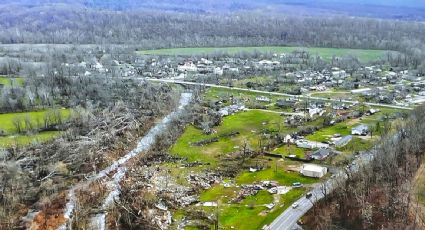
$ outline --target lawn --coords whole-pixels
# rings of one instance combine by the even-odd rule
[[[268,93],[262,93],[243,91],[235,89],[233,89],[209,88],[205,95],[205,99],[213,101],[217,101],[218,99],[227,101],[222,105],[227,106],[231,104],[230,100],[230,96],[233,96],[235,100],[241,101],[248,108],[258,108],[257,105],[265,106],[269,111],[274,112],[293,112],[293,108],[280,108],[274,104],[280,99],[285,99],[288,97],[282,96],[271,95]],[[256,96],[264,96],[268,97],[271,101],[269,102],[262,102],[256,101]]]
[[[263,85],[271,84],[274,80],[270,77],[264,76],[257,76],[259,77],[254,77],[238,80],[233,81],[233,86],[235,87],[242,88],[246,88],[247,83],[250,82],[258,84]]]
[[[60,136],[63,133],[59,131],[45,131],[47,132],[42,132],[37,134],[31,135],[20,135],[12,136],[0,137],[0,147],[4,147],[6,148],[14,146],[24,146],[29,145],[33,143],[42,143],[50,140]]]
[[[47,111],[33,111],[35,112],[14,113],[0,114],[0,130],[4,130],[7,134],[12,134],[16,132],[16,129],[13,123],[13,120],[18,117],[24,119],[27,117],[29,117],[31,121],[34,125],[35,127],[39,128],[43,127],[43,120],[44,116],[49,112]],[[67,109],[60,110],[60,111],[64,121],[70,118],[70,111],[71,110]]]
[[[313,141],[323,142],[325,141],[329,141],[333,134],[350,135],[351,133],[351,129],[356,126],[360,124],[364,124],[368,125],[373,132],[377,123],[381,121],[381,127],[382,125],[383,116],[393,114],[400,111],[398,109],[373,107],[376,108],[380,108],[380,112],[374,114],[369,116],[364,116],[358,119],[352,119],[344,121],[328,127],[323,128],[317,131],[313,134],[306,136],[306,139]]]
[[[332,135],[337,134],[345,135],[349,135],[351,132],[352,125],[348,125],[348,121],[344,122],[343,122],[335,124],[335,125],[323,128],[310,135],[306,136],[306,139],[319,142],[329,141],[332,136]]]
[[[287,172],[280,168],[279,167],[277,171],[273,168],[269,168],[261,171],[255,172],[245,172],[238,176],[236,179],[237,184],[251,184],[255,182],[266,181],[277,181],[280,185],[291,186],[295,182],[300,182],[304,184],[309,184],[314,183],[319,181],[317,179],[305,177],[296,172]]]
[[[282,125],[283,119],[279,114],[253,110],[252,111],[242,112],[229,116],[224,118],[222,124],[216,128],[217,133],[213,135],[204,135],[201,130],[199,130],[192,126],[188,126],[183,134],[172,148],[171,153],[178,156],[187,157],[189,161],[199,161],[213,164],[217,163],[217,157],[238,151],[245,142],[247,143],[248,147],[255,149],[259,146],[260,135],[264,130],[277,132],[280,128],[290,130]],[[205,146],[193,146],[191,143],[212,138],[221,135],[230,133],[236,131],[241,134],[231,137],[219,138],[219,142],[214,142]]]
[[[334,99],[349,100],[360,100],[360,97],[357,95],[350,93],[352,92],[346,91],[333,90],[331,91],[315,92],[311,93],[312,98],[313,97],[328,98]]]
[[[220,226],[226,229],[239,229],[250,230],[261,229],[265,224],[269,224],[304,193],[305,189],[290,190],[287,194],[280,196],[280,201],[274,209],[270,213],[265,206],[261,206],[261,204],[271,203],[273,200],[272,196],[265,191],[261,191],[255,196],[249,197],[244,200],[241,205],[226,205],[220,206],[219,219]]]
[[[373,138],[368,137],[365,139],[360,138],[358,137],[354,137],[352,141],[345,146],[340,148],[337,148],[338,151],[347,152],[351,153],[354,152],[364,151],[368,150],[372,148],[376,139],[371,139]]]
[[[376,60],[384,56],[384,54],[387,52],[383,50],[375,50],[353,49],[331,48],[319,48],[297,47],[273,46],[267,46],[263,47],[230,47],[216,48],[212,47],[200,48],[180,48],[162,49],[139,51],[138,53],[142,55],[163,55],[180,56],[203,55],[214,54],[212,53],[219,52],[231,54],[236,54],[240,52],[247,52],[249,53],[258,52],[287,53],[302,49],[307,51],[314,55],[318,55],[322,57],[327,60],[330,60],[334,56],[340,57],[349,55],[357,57],[362,61],[365,62]]]
[[[282,145],[274,150],[273,153],[281,154],[281,155],[285,156],[292,155],[296,155],[297,157],[304,158],[306,153],[306,149],[300,148],[299,148],[294,145],[286,146],[288,145]]]
[[[272,99],[273,98],[277,99],[278,98],[286,98],[283,96],[278,96],[269,94],[271,93],[265,92],[263,93],[246,91],[246,90],[235,89],[231,88],[232,89],[218,88],[209,88],[205,95],[206,99],[211,99],[211,100],[220,98],[221,97],[230,97],[231,95],[236,96],[243,98],[255,98],[258,96],[266,96]]]
[[[233,198],[236,196],[236,192],[240,189],[233,187],[231,187],[227,188],[222,185],[215,185],[215,186],[203,192],[200,196],[200,201],[204,202],[211,201],[218,201],[221,203],[227,203]]]

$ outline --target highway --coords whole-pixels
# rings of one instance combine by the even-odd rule
[[[202,83],[182,81],[178,80],[166,79],[143,78],[141,79],[147,80],[153,82],[158,82],[174,84],[189,85],[196,86],[200,86],[212,88],[219,88],[232,90],[239,91],[252,92],[261,94],[265,94],[277,96],[290,97],[299,99],[323,101],[328,102],[335,102],[351,104],[357,104],[359,101],[342,100],[325,98],[321,97],[314,97],[302,95],[296,95],[288,94],[284,93],[272,92],[257,90],[242,88],[233,87]],[[366,102],[365,105],[381,107],[387,108],[407,110],[413,110],[413,108],[409,107],[394,105],[383,104],[377,103],[370,103]]]

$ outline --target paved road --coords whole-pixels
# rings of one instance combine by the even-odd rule
[[[191,82],[176,80],[165,79],[143,78],[143,79],[154,82],[172,83],[175,84],[190,85],[201,86],[213,88],[218,88],[236,90],[241,91],[252,92],[271,95],[280,96],[291,97],[301,99],[305,99],[322,101],[329,102],[337,102],[350,104],[354,104],[359,103],[356,101],[331,99],[319,97],[313,97],[302,95],[295,95],[283,93],[271,92],[250,89],[231,87],[212,84],[201,83],[195,82]],[[372,106],[376,106],[388,108],[408,110],[414,110],[410,107],[384,104],[376,103],[363,103],[366,105]]]

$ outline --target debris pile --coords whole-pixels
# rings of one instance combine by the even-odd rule
[[[204,173],[206,174],[193,175],[195,174],[190,174],[187,179],[190,184],[196,187],[202,187],[203,189],[207,189],[211,188],[211,186],[215,184],[219,184],[222,180],[222,177],[216,173]]]

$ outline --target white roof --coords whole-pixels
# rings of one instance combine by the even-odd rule
[[[302,168],[302,170],[307,171],[318,172],[322,172],[325,167],[319,166],[320,165],[310,164],[304,164]]]

